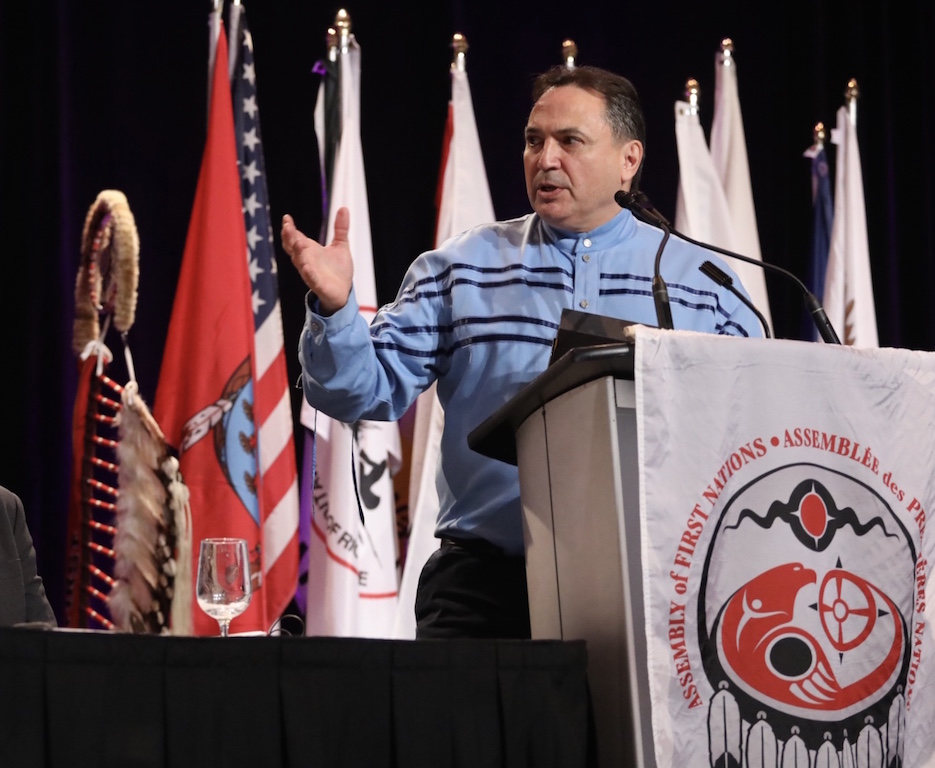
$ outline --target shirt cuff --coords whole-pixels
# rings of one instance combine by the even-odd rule
[[[325,333],[332,335],[345,329],[354,322],[359,313],[359,307],[354,289],[352,288],[345,305],[330,315],[322,315],[319,298],[310,291],[305,296],[306,307],[306,325],[316,344],[320,342]]]

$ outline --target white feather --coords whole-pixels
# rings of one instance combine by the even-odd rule
[[[765,716],[760,713],[757,722],[750,727],[746,743],[746,768],[776,768],[778,761],[778,747],[777,740],[772,728],[766,721]]]
[[[798,734],[798,728],[792,727],[793,734],[785,743],[783,747],[781,764],[782,768],[809,768],[810,764],[810,758],[808,749],[804,741]]]
[[[733,695],[722,687],[712,698],[709,706],[708,719],[710,762],[712,766],[740,764],[741,756],[742,723],[737,703]]]
[[[882,768],[884,757],[883,742],[879,731],[873,726],[871,718],[866,718],[869,720],[859,733],[856,746],[857,768]]]
[[[816,752],[815,768],[840,768],[840,762],[838,754],[829,735]]]
[[[886,744],[887,742],[887,765],[903,764],[906,721],[905,704],[905,698],[900,694],[895,697],[890,707],[888,718]]]

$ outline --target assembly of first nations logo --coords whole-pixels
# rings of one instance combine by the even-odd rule
[[[901,766],[911,671],[916,552],[911,535],[887,501],[866,485],[841,472],[805,463],[785,466],[762,475],[732,496],[721,498],[704,526],[711,531],[697,601],[697,639],[706,678],[714,692],[708,704],[709,761],[711,766],[825,766],[860,765]]]

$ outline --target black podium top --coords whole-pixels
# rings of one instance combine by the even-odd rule
[[[568,351],[471,432],[468,436],[468,444],[474,450],[486,456],[512,464],[517,464],[515,434],[520,425],[535,411],[556,397],[590,381],[609,375],[616,378],[633,379],[634,373],[633,345],[630,341],[573,348]]]

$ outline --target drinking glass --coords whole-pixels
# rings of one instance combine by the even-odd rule
[[[247,544],[246,540],[235,538],[208,538],[201,541],[200,547],[196,591],[197,602],[205,613],[218,621],[221,636],[227,637],[231,620],[246,610],[251,600],[251,582]]]

